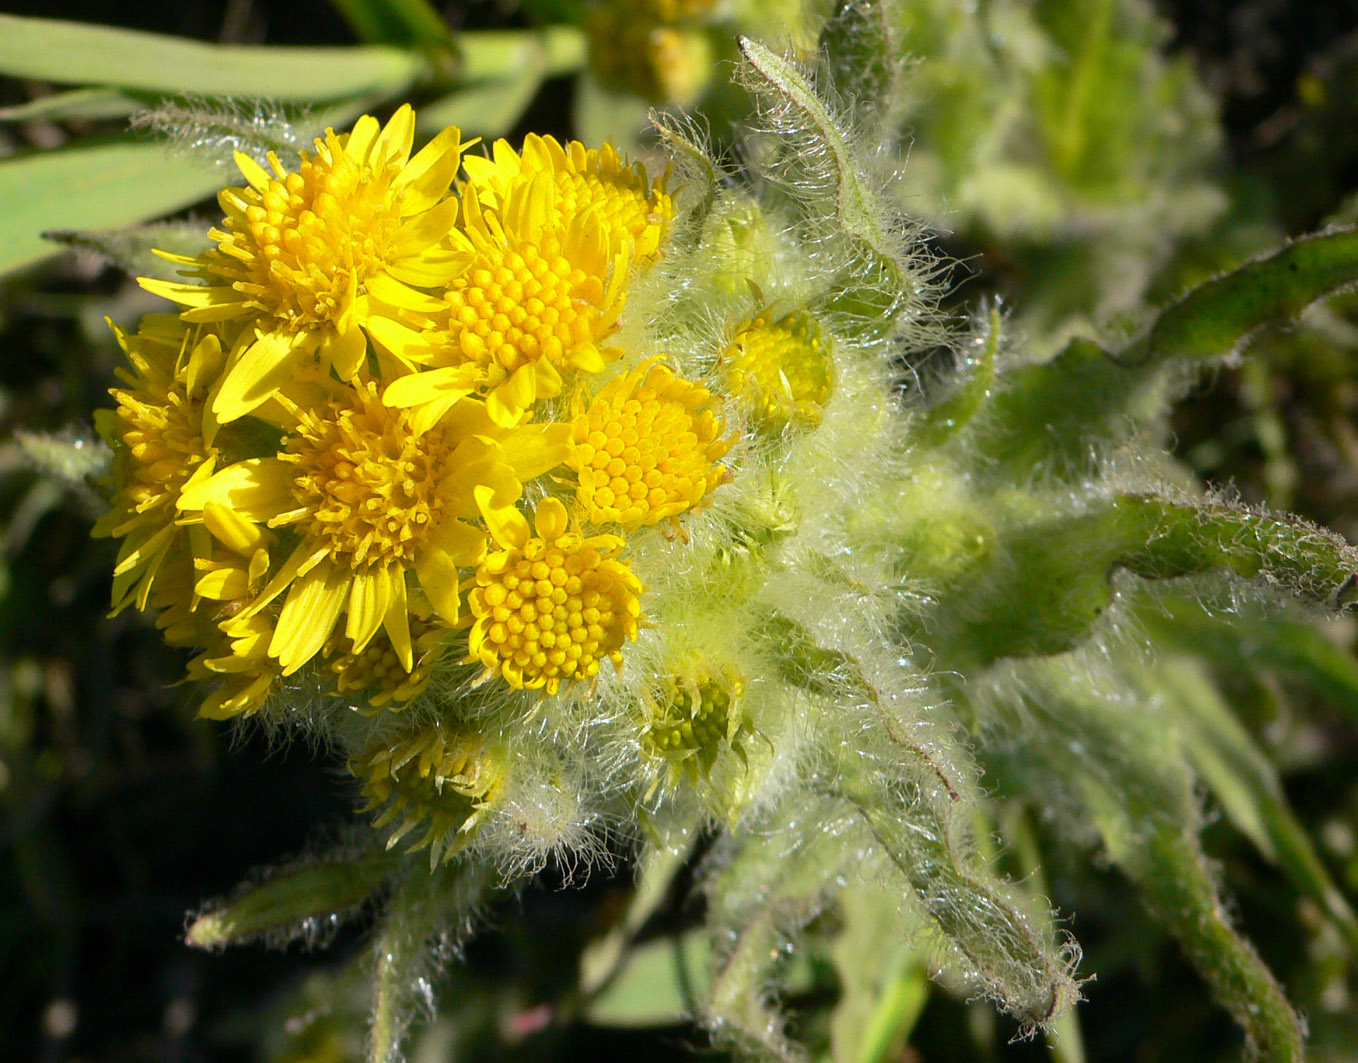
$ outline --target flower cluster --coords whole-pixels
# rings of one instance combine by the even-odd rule
[[[247,185],[219,194],[225,216],[200,257],[170,256],[187,280],[141,282],[182,307],[117,335],[130,364],[100,427],[117,454],[113,506],[95,533],[120,538],[113,606],[156,611],[168,642],[197,650],[188,674],[211,685],[202,715],[285,719],[305,703],[350,704],[367,718],[410,707],[436,681],[465,691],[488,688],[530,713],[534,702],[581,681],[593,686],[605,661],[622,671],[626,647],[645,622],[645,589],[630,560],[636,540],[682,550],[683,519],[729,479],[724,404],[702,381],[676,373],[666,353],[617,340],[628,290],[659,260],[675,211],[666,176],[652,177],[614,152],[532,135],[518,152],[503,140],[475,157],[453,127],[413,154],[414,115],[407,105],[384,124],[365,116],[345,135],[330,130],[294,163],[236,155]],[[384,798],[402,775],[391,750],[418,739],[387,733],[387,753],[351,757],[370,799]],[[467,807],[490,791],[458,791]]]

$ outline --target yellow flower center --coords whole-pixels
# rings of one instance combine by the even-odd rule
[[[645,173],[634,167],[625,167],[611,146],[606,146],[599,161],[592,166],[578,170],[558,169],[555,173],[557,205],[561,218],[568,220],[586,208],[594,207],[607,231],[624,231],[629,234],[638,250],[635,265],[643,266],[654,257],[673,210],[671,198],[656,190],[653,201]]]
[[[796,310],[775,321],[766,308],[740,327],[725,355],[726,372],[733,392],[749,407],[756,422],[775,431],[794,421],[811,427],[820,422],[822,407],[829,397],[832,387],[830,341],[812,315],[805,310]]]
[[[728,444],[720,438],[722,423],[708,406],[712,397],[706,389],[675,376],[667,367],[656,365],[611,382],[573,422],[574,448],[570,463],[578,475],[577,499],[593,522],[620,524],[629,528],[657,523],[697,506],[712,489],[727,479],[729,471],[715,462],[728,451]]]
[[[333,401],[319,413],[307,413],[280,458],[298,466],[292,489],[299,509],[306,511],[301,526],[312,540],[329,543],[331,556],[353,566],[411,562],[430,531],[437,527],[445,507],[438,488],[445,475],[451,449],[438,425],[417,436],[410,429],[408,412],[384,406],[373,383],[354,389],[350,402]]]
[[[584,538],[574,531],[551,541],[532,537],[524,546],[493,554],[479,567],[469,600],[475,621],[470,649],[488,668],[497,669],[512,686],[555,693],[561,683],[595,676],[604,658],[620,663],[622,643],[637,636],[640,583],[626,565],[611,558],[623,544],[615,535]]]
[[[401,193],[390,186],[401,169],[398,160],[377,168],[352,159],[332,133],[314,156],[304,155],[296,172],[286,171],[276,157],[269,156],[275,176],[262,191],[251,188],[228,190],[230,214],[213,234],[219,245],[209,258],[211,271],[235,282],[236,288],[248,297],[247,307],[270,319],[273,326],[297,333],[335,324],[372,277],[386,269],[402,222]]]
[[[488,248],[472,268],[455,280],[447,296],[450,318],[462,356],[480,366],[500,366],[506,373],[543,358],[560,367],[574,347],[595,341],[600,315],[598,307],[604,296],[603,280],[574,265],[561,253],[560,240],[546,233],[541,243],[524,242],[516,248]]]

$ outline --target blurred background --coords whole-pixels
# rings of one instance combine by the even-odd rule
[[[248,871],[317,846],[351,815],[354,794],[322,750],[195,718],[182,663],[140,615],[106,616],[114,545],[88,537],[101,499],[45,450],[44,433],[93,447],[92,411],[106,404],[120,356],[104,318],[126,323],[157,307],[118,264],[119,249],[88,236],[61,254],[24,253],[0,279],[0,961],[0,1041],[7,1059],[115,1061],[358,1060],[366,1001],[352,969],[364,926],[317,934],[328,950],[194,952],[181,941],[187,913],[228,892]],[[1051,353],[1072,334],[1127,331],[1190,284],[1302,233],[1358,217],[1358,5],[1255,0],[1044,0],[1027,4],[905,0],[901,43],[915,63],[897,118],[909,159],[900,188],[906,207],[938,228],[938,249],[964,263],[949,305],[960,314],[997,294],[1033,351]],[[739,122],[745,102],[725,85],[734,31],[771,36],[815,25],[815,5],[691,0],[509,0],[436,5],[466,65],[413,83],[407,95],[477,134],[518,139],[528,131],[617,142],[639,152],[648,107],[684,105],[704,112],[718,138]],[[1172,443],[1184,463],[1249,500],[1296,511],[1358,540],[1358,300],[1342,295],[1254,338],[1251,357],[1199,384],[1177,408]],[[626,903],[630,879],[598,873],[567,890],[551,868],[526,894],[487,914],[488,927],[438,988],[442,1018],[414,1043],[413,1059],[687,1059],[706,1042],[681,1022],[574,1022],[569,1001],[582,948]],[[1086,947],[1085,970],[1099,972],[1079,1013],[1088,1060],[1229,1059],[1235,1034],[1164,936],[1119,916],[1136,905],[1116,876],[1054,855],[1045,866],[1050,894]],[[1287,794],[1340,886],[1358,894],[1358,728],[1353,706],[1242,681],[1237,693],[1283,774]],[[1229,832],[1208,830],[1210,854],[1228,868],[1242,922],[1312,1023],[1315,1060],[1358,1060],[1350,958],[1276,872]],[[3,14],[66,19],[233,44],[424,47],[408,24],[374,25],[361,2],[297,0],[107,3],[5,3]],[[130,90],[122,106],[41,108],[62,86],[21,75],[0,79],[0,161],[123,133],[126,115],[155,97]],[[1035,1060],[1051,1054],[1042,1043],[1007,1044],[1014,1030],[987,1011],[938,992],[890,1060]],[[468,74],[476,32],[562,30],[523,70]],[[837,989],[827,961],[810,949],[795,1006],[810,1041]],[[700,916],[679,884],[653,931],[681,928]],[[210,199],[189,210],[200,223],[214,217]],[[346,102],[390,110],[396,98]],[[1339,626],[1335,644],[1352,649],[1352,631]]]

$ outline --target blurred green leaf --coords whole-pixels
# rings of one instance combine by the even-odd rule
[[[485,81],[461,88],[423,107],[418,116],[420,130],[435,130],[455,125],[466,135],[477,135],[490,139],[506,135],[521,118],[543,81],[543,71],[531,65],[506,78]]]
[[[326,101],[373,93],[397,95],[425,71],[426,60],[417,53],[390,47],[290,47],[222,45],[136,31],[52,20],[0,15],[0,74],[63,83],[114,86],[173,95],[265,97],[281,101]]]
[[[91,120],[125,117],[144,107],[144,102],[117,89],[100,87],[76,89],[42,96],[26,103],[0,109],[0,121],[62,121],[74,119]]]
[[[46,230],[97,230],[118,228],[179,209],[207,196],[223,183],[219,168],[192,157],[170,154],[162,144],[119,141],[86,144],[59,150],[36,153],[0,163],[0,202],[6,206],[0,214],[0,273],[19,268],[54,253],[56,247],[41,237]]]
[[[608,1026],[648,1026],[673,1024],[685,1021],[694,1014],[694,1000],[701,997],[710,983],[710,948],[701,930],[694,930],[678,936],[656,939],[634,949],[618,976],[586,1007],[585,1016],[593,1024]]]
[[[362,41],[373,44],[388,44],[406,47],[443,48],[452,45],[452,33],[443,18],[426,0],[331,0],[332,4]]]

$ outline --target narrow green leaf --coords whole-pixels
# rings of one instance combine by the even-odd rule
[[[48,230],[107,230],[136,223],[179,209],[206,197],[222,185],[221,169],[192,157],[170,154],[161,144],[119,141],[90,143],[66,149],[36,153],[0,162],[0,263],[0,274],[21,267],[54,253],[56,247],[41,236]]]
[[[1211,615],[1196,601],[1185,599],[1159,601],[1139,615],[1139,620],[1162,637],[1194,651],[1231,673],[1267,669],[1280,676],[1300,683],[1326,699],[1337,708],[1358,716],[1358,660],[1332,641],[1320,627],[1287,615],[1256,616],[1235,614],[1226,619]]]
[[[427,68],[421,54],[390,47],[294,47],[215,45],[184,38],[54,20],[0,15],[0,74],[63,83],[121,87],[165,94],[268,98],[281,101],[325,101],[373,93],[397,95]]]
[[[746,61],[757,77],[756,88],[766,95],[774,96],[799,113],[825,147],[826,160],[833,170],[837,217],[846,232],[862,240],[881,258],[887,258],[885,237],[878,222],[878,212],[874,209],[872,196],[854,159],[853,153],[841,130],[843,124],[832,116],[828,107],[793,64],[757,41],[741,36],[737,41]]]
[[[446,48],[452,45],[452,31],[435,9],[425,0],[330,0],[333,5],[362,41],[372,44],[384,44],[431,49]]]
[[[17,431],[15,438],[25,456],[40,471],[72,484],[82,484],[90,478],[107,473],[111,460],[111,451],[103,441],[69,431],[58,434]]]
[[[1358,229],[1348,229],[1302,237],[1277,252],[1203,284],[1161,313],[1145,340],[1128,352],[1128,358],[1156,363],[1171,360],[1200,360],[1222,355],[1238,347],[1254,330],[1271,320],[1294,317],[1316,299],[1358,281]]]
[[[263,883],[247,887],[234,898],[195,918],[186,933],[186,943],[198,947],[214,947],[246,942],[263,937],[286,941],[308,933],[309,921],[342,913],[366,901],[392,872],[396,862],[389,854],[381,853],[350,861],[309,864],[284,869]]]
[[[26,103],[0,109],[0,121],[63,121],[75,119],[91,120],[127,117],[144,106],[145,102],[114,88],[92,87],[53,93],[39,97]]]

